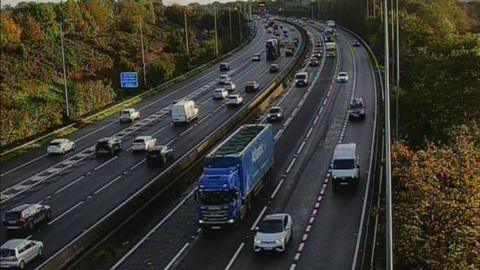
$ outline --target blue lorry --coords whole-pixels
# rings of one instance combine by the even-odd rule
[[[251,201],[254,196],[266,182],[270,176],[270,171],[273,164],[273,134],[271,125],[243,125],[210,152],[207,156],[204,171],[198,182],[198,188],[195,195],[195,199],[197,203],[199,218],[199,225],[203,228],[219,228],[239,224],[251,206]]]

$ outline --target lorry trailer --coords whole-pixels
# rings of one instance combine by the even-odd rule
[[[251,201],[257,192],[268,180],[273,163],[273,134],[271,125],[267,124],[257,125],[243,125],[210,152],[206,157],[204,171],[198,182],[198,187],[195,196],[199,218],[198,222],[201,227],[209,229],[239,224],[251,206]]]

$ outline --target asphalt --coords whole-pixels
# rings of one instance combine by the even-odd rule
[[[215,81],[219,75],[218,67],[214,66],[198,75],[168,89],[157,97],[145,101],[138,106],[143,118],[150,120],[131,124],[119,124],[115,116],[81,130],[70,137],[77,143],[76,152],[56,157],[44,157],[42,150],[34,151],[2,165],[1,186],[2,191],[9,189],[16,195],[2,201],[1,210],[2,217],[5,210],[20,204],[38,202],[49,204],[52,208],[52,220],[32,233],[31,238],[45,242],[45,254],[44,258],[48,258],[82,233],[92,227],[103,217],[140,189],[149,181],[163,171],[167,167],[147,168],[143,162],[145,156],[141,154],[136,155],[127,150],[135,136],[154,134],[160,143],[172,145],[177,158],[190,149],[231,117],[238,109],[226,108],[223,101],[213,101],[210,94],[216,86]],[[243,88],[247,81],[255,79],[264,87],[277,75],[268,73],[268,64],[264,60],[253,63],[249,60],[253,54],[263,51],[265,40],[269,37],[263,28],[259,26],[259,32],[252,42],[227,60],[232,67],[231,75],[237,86],[235,93],[240,93],[245,96],[244,107],[256,94],[245,94]],[[168,115],[168,107],[171,101],[187,97],[194,98],[201,110],[200,119],[191,125],[179,127],[171,125]],[[81,162],[74,162],[79,153],[87,151],[99,138],[119,133],[123,135],[123,143],[125,151],[111,158],[99,159],[87,154]],[[59,170],[47,170],[53,167],[57,168],[67,158],[73,158],[73,165]],[[282,57],[278,62],[281,68],[286,68],[293,58]],[[10,236],[1,225],[1,243],[5,242]],[[290,34],[291,39],[300,34]],[[36,261],[37,266],[42,261]],[[31,178],[40,175],[37,179]]]
[[[269,204],[269,197],[276,184],[272,183],[255,200],[253,212],[249,214],[242,227],[234,231],[224,232],[201,232],[195,222],[197,218],[194,201],[188,195],[174,209],[175,213],[161,220],[137,247],[123,251],[131,253],[117,262],[116,269],[161,269],[167,267],[177,267],[177,269],[220,269],[225,267],[236,248],[238,241],[250,234],[250,228],[263,205]],[[310,73],[310,81],[316,83],[311,87],[299,88],[291,87],[277,103],[284,109],[286,117],[283,123],[274,123],[274,131],[279,138],[276,143],[274,172],[282,172],[289,166],[289,162],[296,153],[291,151],[302,142],[302,138],[315,118],[315,112],[319,107],[321,101],[327,94],[328,86],[333,78],[336,61],[323,59],[322,67],[307,67],[306,71]],[[320,35],[315,29],[309,28],[313,40],[320,40]],[[280,179],[280,175],[276,175],[277,184]]]
[[[354,255],[367,182],[373,131],[375,108],[375,85],[366,50],[362,47],[358,48],[351,48],[352,35],[339,30],[339,36],[337,44],[339,51],[337,59],[327,59],[321,72],[309,70],[312,77],[318,76],[317,80],[304,102],[299,106],[295,101],[301,101],[306,89],[293,89],[281,103],[288,109],[287,115],[296,111],[296,115],[286,128],[275,126],[275,131],[282,133],[275,146],[275,180],[273,184],[262,191],[253,204],[253,210],[244,221],[241,227],[231,231],[202,232],[192,220],[197,220],[194,202],[187,197],[184,204],[149,235],[139,248],[118,265],[118,269],[162,269],[166,267],[178,269],[350,269]],[[252,250],[253,229],[262,214],[274,213],[286,212],[292,215],[294,222],[293,239],[284,254],[266,254],[256,255]],[[361,168],[361,182],[356,190],[343,190],[333,193],[326,178],[334,147],[338,142],[357,142]],[[357,122],[346,121],[347,106],[352,96],[363,97],[367,107],[367,117],[365,121]],[[338,71],[348,71],[351,81],[343,84],[335,83],[334,74]],[[314,28],[308,27],[310,32],[315,33]],[[320,38],[317,32],[313,40]]]

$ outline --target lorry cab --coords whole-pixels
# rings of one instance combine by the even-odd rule
[[[332,181],[334,190],[340,189],[338,188],[344,185],[356,187],[358,186],[360,175],[359,156],[357,155],[356,148],[356,143],[350,143],[346,144],[337,144],[335,148],[330,168]]]
[[[180,101],[174,104],[170,110],[172,122],[175,124],[181,124],[188,123],[198,118],[199,110],[196,106],[195,102],[192,100],[188,100],[186,101]]]

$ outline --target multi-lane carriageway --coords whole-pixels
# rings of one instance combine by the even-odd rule
[[[338,57],[333,59],[322,59],[320,67],[306,67],[311,83],[308,88],[290,88],[276,103],[285,108],[285,122],[274,124],[275,140],[275,183],[264,189],[253,205],[253,210],[240,227],[231,231],[201,231],[196,223],[197,216],[192,196],[195,186],[191,187],[168,214],[158,218],[159,222],[147,233],[127,249],[120,250],[124,255],[108,266],[115,269],[357,269],[359,259],[361,220],[365,214],[365,198],[370,188],[372,160],[377,109],[377,88],[375,76],[369,61],[369,55],[365,47],[351,48],[351,42],[355,37],[338,28]],[[293,240],[285,254],[254,254],[252,247],[254,228],[265,214],[287,212],[294,220]],[[356,142],[360,157],[361,181],[357,190],[344,190],[333,194],[328,178],[328,166],[336,143]],[[348,103],[352,97],[363,97],[367,108],[365,121],[351,122],[346,117]],[[306,27],[312,41],[321,40],[320,24],[315,23]],[[335,83],[335,74],[339,71],[348,71],[351,80],[344,84]],[[263,117],[256,122],[264,122]]]
[[[351,48],[351,35],[339,29],[338,45],[339,53],[336,59],[322,59],[320,67],[304,67],[310,75],[310,86],[306,88],[289,87],[277,102],[285,109],[285,122],[274,124],[276,145],[275,154],[275,184],[264,189],[254,205],[253,211],[238,230],[226,233],[206,233],[198,229],[194,202],[191,197],[193,185],[170,213],[158,218],[159,222],[147,235],[124,251],[124,255],[109,265],[121,269],[252,269],[346,269],[352,266],[354,254],[358,251],[357,239],[369,177],[370,159],[376,110],[375,78],[368,60],[368,54],[364,48]],[[113,118],[80,131],[72,137],[77,143],[77,151],[62,158],[46,158],[42,152],[32,153],[16,161],[2,166],[2,191],[19,184],[36,175],[48,175],[47,171],[54,172],[51,176],[37,181],[37,185],[10,198],[2,197],[1,213],[15,205],[40,201],[52,205],[54,218],[29,237],[46,242],[46,260],[94,225],[129,196],[161,172],[162,168],[152,170],[144,167],[142,155],[137,156],[127,151],[110,159],[99,160],[92,157],[88,150],[100,137],[121,133],[127,147],[136,135],[153,134],[163,143],[171,143],[178,155],[187,150],[233,114],[236,109],[227,109],[221,102],[211,101],[211,91],[219,72],[216,66],[168,90],[163,95],[145,102],[138,107],[146,121],[129,126],[120,125]],[[287,252],[278,256],[255,256],[251,248],[254,227],[264,214],[287,211],[294,219],[294,238]],[[359,189],[354,192],[332,193],[326,175],[333,148],[337,142],[357,142],[360,152],[362,179]],[[232,74],[240,93],[247,80],[255,79],[265,86],[275,76],[268,73],[265,61],[250,63],[251,54],[263,51],[265,40],[269,37],[260,26],[259,32],[251,43],[227,60],[233,68]],[[170,126],[167,114],[170,101],[186,97],[193,97],[201,106],[201,119],[193,125],[180,128]],[[353,123],[345,120],[347,105],[352,96],[365,98],[367,108],[366,122]],[[87,157],[59,171],[50,169],[67,160],[77,161],[76,156],[86,150]],[[336,85],[334,78],[339,70],[350,72],[350,82]],[[306,27],[312,41],[321,40],[319,24]],[[279,62],[282,68],[287,68],[290,59],[282,57]],[[2,227],[2,243],[7,238]],[[44,261],[36,261],[37,267]]]
[[[81,130],[70,138],[76,142],[76,150],[61,157],[50,157],[45,155],[44,149],[27,154],[11,162],[2,164],[1,173],[1,216],[8,209],[20,204],[40,202],[50,205],[52,210],[52,219],[27,237],[45,242],[44,260],[37,260],[36,265],[41,266],[54,255],[65,249],[90,230],[163,171],[167,166],[159,168],[146,168],[144,155],[136,155],[127,149],[136,135],[154,135],[161,144],[168,144],[173,147],[176,157],[180,157],[232,117],[240,108],[227,108],[224,101],[212,100],[212,93],[220,74],[218,66],[214,66],[164,91],[162,95],[145,101],[136,108],[142,113],[142,120],[130,125],[121,124],[113,117]],[[276,78],[277,74],[268,73],[269,64],[265,60],[258,62],[251,62],[252,55],[258,53],[264,55],[265,42],[270,36],[259,23],[257,34],[250,43],[225,61],[230,63],[232,69],[229,73],[237,87],[236,93],[243,95],[245,99],[242,106],[246,106],[261,92],[245,94],[244,88],[246,81],[255,80],[260,83],[262,89]],[[180,127],[172,126],[168,113],[172,101],[180,99],[194,99],[200,108],[200,118],[191,125]],[[101,159],[94,157],[93,146],[99,138],[113,135],[122,138],[125,151],[110,158]],[[278,61],[281,71],[289,69],[294,63],[294,58],[281,57]],[[302,38],[298,31],[294,30],[289,33],[289,39]],[[9,236],[1,225],[1,243],[5,242]],[[290,25],[285,26],[289,29],[294,28]]]

